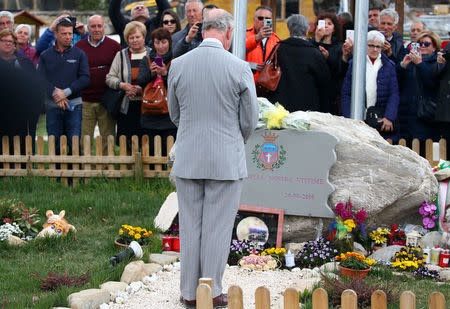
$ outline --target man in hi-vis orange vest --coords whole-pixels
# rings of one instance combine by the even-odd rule
[[[272,31],[272,9],[267,6],[259,6],[255,11],[254,22],[254,26],[246,30],[246,61],[250,62],[255,82],[257,79],[265,61],[274,47],[280,40],[278,36]]]

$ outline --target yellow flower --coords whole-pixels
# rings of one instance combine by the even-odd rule
[[[135,233],[132,229],[129,233],[130,237],[131,236],[135,235]]]
[[[124,232],[121,228],[119,231],[119,235],[123,235]]]
[[[140,239],[141,237],[141,235],[139,234],[135,234],[134,237],[136,240]]]

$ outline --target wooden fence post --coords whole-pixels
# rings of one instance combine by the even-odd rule
[[[101,136],[97,136],[95,140],[96,142],[96,156],[99,157],[103,156],[103,151],[102,138]],[[96,166],[96,170],[103,170],[103,164],[99,163],[97,163]]]
[[[312,308],[315,309],[327,309],[329,308],[328,303],[328,295],[325,289],[321,288],[317,288],[319,289],[314,290],[312,297]]]
[[[348,289],[344,291],[341,296],[341,308],[344,309],[357,309],[357,295],[353,290],[349,289]]]
[[[108,156],[115,156],[114,148],[115,144],[115,137],[111,135],[109,135],[107,140]],[[113,165],[112,163],[108,165],[108,170],[115,170],[114,163]]]
[[[446,306],[445,305],[446,303],[445,298],[443,294],[439,292],[434,292],[430,295],[429,300],[429,309],[445,309]]]
[[[371,309],[387,309],[387,299],[386,295],[383,291],[379,290],[376,290],[371,296]]]
[[[148,135],[144,135],[142,138],[142,156],[145,157],[149,157],[150,155],[150,150],[149,137]],[[144,171],[148,171],[150,169],[150,165],[148,164],[143,164],[143,169]]]
[[[402,139],[399,140],[398,144],[402,146],[406,147],[406,140],[402,138]]]
[[[50,157],[55,157],[56,153],[55,146],[55,138],[52,134],[51,136],[48,136],[48,153]],[[54,163],[50,163],[49,166],[50,171],[55,174],[56,172],[56,164]]]
[[[425,157],[429,162],[431,166],[434,166],[433,161],[433,140],[431,139],[427,139],[425,142]]]
[[[243,292],[241,288],[238,286],[234,285],[229,287],[228,292],[228,308],[231,309],[242,309],[244,308],[243,303]]]
[[[127,149],[126,140],[126,136],[122,135],[119,138],[120,156],[127,156]],[[120,170],[125,170],[127,169],[126,164],[120,164]]]
[[[14,150],[13,153],[15,156],[19,156],[21,155],[20,138],[19,136],[14,136],[13,139]],[[21,164],[19,163],[15,163],[14,165],[14,169],[18,170],[21,169]]]
[[[212,291],[213,287],[213,283],[212,278],[208,278],[206,277],[204,278],[199,278],[199,285],[202,284],[207,284],[211,289]]]
[[[63,134],[60,138],[60,157],[64,156],[65,157],[67,156],[68,152],[67,137],[64,135]],[[68,164],[66,163],[61,163],[60,167],[62,172],[68,169]],[[61,177],[61,182],[66,186],[68,186],[68,178],[64,177]]]
[[[416,300],[415,295],[413,292],[409,291],[405,291],[401,294],[400,299],[400,309],[415,309],[416,307]]]
[[[27,159],[26,166],[27,174],[30,175],[31,175],[31,173],[33,166],[30,159],[33,154],[33,148],[32,137],[29,135],[28,134],[25,138],[25,154],[28,158]]]
[[[439,155],[440,159],[447,160],[447,157],[446,140],[442,138],[439,141]]]
[[[412,150],[418,154],[420,157],[420,143],[418,139],[413,139],[412,144]]]
[[[78,158],[80,153],[80,139],[78,135],[74,135],[73,137],[72,135],[72,157],[74,157]],[[76,171],[79,170],[80,166],[78,163],[73,163],[72,166],[72,170]],[[72,186],[75,187],[77,186],[78,182],[78,178],[74,177],[72,179]]]
[[[270,292],[266,287],[262,286],[260,287],[258,287],[255,292],[255,309],[270,309]]]
[[[7,136],[3,136],[2,139],[2,154],[5,155],[9,155],[9,137]],[[10,164],[8,163],[3,163],[3,169],[10,169]]]
[[[83,145],[82,150],[83,148],[83,156],[91,156],[92,150],[91,144],[91,140],[89,135],[85,135],[83,138],[83,142],[82,140]],[[86,164],[82,164],[82,169],[88,171],[92,170],[91,169],[91,164],[89,163],[84,163]],[[84,183],[87,184],[89,183],[89,177],[84,177]]]
[[[36,151],[37,155],[39,155],[43,156],[44,154],[44,141],[43,136],[38,136],[37,140]],[[43,163],[38,163],[38,167],[37,165],[38,170],[42,170],[45,169],[45,164]]]
[[[155,136],[153,141],[154,143],[154,157],[157,158],[161,158],[162,154],[161,138],[162,137],[158,135],[156,136]],[[162,165],[160,164],[155,164],[155,171],[162,171]]]
[[[134,154],[137,152],[139,152],[139,137],[135,135],[134,134],[131,138],[131,153]]]
[[[208,284],[202,283],[197,287],[196,294],[197,309],[213,309],[212,293],[212,289],[211,288]]]
[[[294,288],[287,288],[284,293],[284,309],[298,309],[299,307],[299,295],[296,289]]]
[[[142,157],[140,152],[135,152],[134,155],[134,174],[135,180],[139,180],[142,179]]]

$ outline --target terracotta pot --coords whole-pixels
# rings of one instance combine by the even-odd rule
[[[367,268],[369,269],[361,270],[355,270],[343,267],[339,265],[339,268],[342,275],[351,278],[358,278],[362,279],[366,277],[368,273],[371,269],[371,267]]]
[[[120,242],[119,241],[118,239],[115,239],[114,242],[116,246],[120,248],[124,248],[128,247],[128,245]]]
[[[373,247],[374,250],[378,250],[384,247],[380,246],[373,246]]]

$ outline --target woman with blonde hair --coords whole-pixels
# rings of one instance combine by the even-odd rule
[[[139,74],[139,65],[142,59],[150,54],[150,48],[145,45],[145,39],[147,31],[145,25],[136,21],[132,21],[126,25],[124,32],[124,37],[128,47],[117,53],[114,59],[109,72],[106,77],[106,83],[110,88],[124,91],[125,95],[122,101],[120,112],[117,123],[117,137],[123,135],[127,137],[127,145],[131,146],[131,136],[136,135],[140,138],[144,134],[140,124],[141,110],[142,89],[137,83],[137,78]]]

